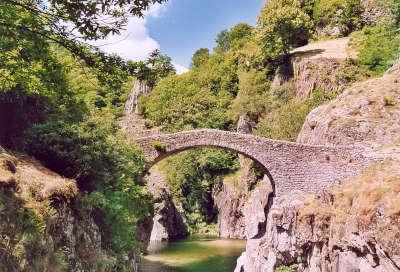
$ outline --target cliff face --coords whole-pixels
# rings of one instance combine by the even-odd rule
[[[180,205],[175,202],[168,186],[165,175],[156,168],[158,167],[153,167],[146,178],[147,182],[147,187],[154,199],[154,211],[153,222],[150,237],[150,243],[179,239],[184,238],[189,234],[186,228],[182,211],[178,209]]]
[[[152,243],[183,238],[188,235],[182,213],[179,208],[180,204],[174,200],[167,183],[166,177],[157,167],[153,167],[149,170],[149,174],[145,178],[147,188],[154,200],[154,213],[151,225],[143,229],[142,234],[146,242]],[[121,119],[120,124],[121,129],[127,133],[131,138],[138,138],[152,135],[156,135],[161,133],[160,129],[156,127],[152,128],[148,128],[146,122],[139,115],[138,101],[142,95],[150,92],[151,90],[144,82],[136,81],[133,86],[129,97],[125,105],[125,116]]]
[[[40,165],[36,160],[25,156],[12,156],[2,150],[0,156],[0,271],[66,271],[107,271],[108,257],[101,247],[101,238],[100,233],[90,214],[90,209],[86,208],[77,195],[77,188],[74,180],[65,179]],[[133,258],[127,258],[127,268],[131,271],[136,271]]]
[[[355,71],[347,60],[354,57],[356,53],[349,51],[349,38],[340,38],[342,39],[337,39],[312,43],[302,47],[297,48],[292,51],[293,73],[294,86],[296,91],[296,96],[305,101],[314,91],[321,90],[328,92],[336,92],[341,90],[348,85],[351,80],[352,74]]]
[[[264,235],[255,239],[251,237],[248,241],[246,252],[240,257],[236,271],[275,271],[278,267],[285,266],[292,267],[293,271],[400,271],[400,212],[399,208],[400,186],[400,170],[398,166],[399,161],[389,161],[384,163],[373,166],[360,176],[331,191],[322,197],[294,193],[275,200],[273,205],[269,210],[265,226],[266,230]]]
[[[334,271],[400,271],[399,255],[400,243],[400,174],[399,162],[400,150],[400,67],[395,67],[382,77],[355,84],[336,99],[316,109],[308,116],[297,141],[303,143],[329,145],[354,145],[362,148],[369,155],[386,161],[372,166],[359,176],[319,195],[307,195],[296,192],[271,200],[267,193],[256,196],[256,201],[263,204],[254,212],[260,220],[253,222],[246,220],[246,227],[255,229],[251,236],[247,233],[247,248],[238,261],[236,271],[256,272],[263,271],[273,271],[284,265],[288,271],[311,271],[315,272]]]
[[[385,157],[389,156],[399,158],[400,149],[399,145],[400,141],[400,65],[393,68],[382,77],[355,84],[334,100],[312,111],[308,116],[298,137],[297,141],[301,143],[320,145],[354,145],[363,148],[369,153],[381,157]]]
[[[219,234],[221,238],[244,239],[246,238],[246,218],[245,218],[250,195],[254,187],[259,182],[253,168],[253,160],[241,156],[240,159],[241,169],[232,176],[227,178],[222,182],[213,188],[213,197],[215,206],[218,211],[218,216]]]

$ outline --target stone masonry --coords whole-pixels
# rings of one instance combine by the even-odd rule
[[[257,136],[210,129],[203,129],[141,138],[136,140],[149,160],[149,168],[159,161],[172,155],[188,149],[200,147],[217,147],[233,151],[251,158],[262,166],[272,182],[276,196],[295,190],[306,192],[320,192],[324,189],[356,175],[367,165],[371,163],[371,159],[364,156],[362,151],[349,147],[334,147],[316,146],[273,140]]]

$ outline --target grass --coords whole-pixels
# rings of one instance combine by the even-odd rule
[[[375,164],[367,169],[359,176],[331,190],[333,201],[332,203],[324,203],[310,196],[301,210],[301,217],[305,217],[313,215],[320,219],[333,220],[338,223],[344,223],[351,219],[356,220],[361,227],[368,228],[370,224],[376,221],[378,214],[382,214],[388,217],[400,217],[400,173],[399,162],[394,160],[387,160],[383,162]]]
[[[11,155],[0,149],[0,221],[7,224],[0,224],[0,263],[5,265],[11,271],[64,271],[67,264],[63,254],[53,249],[52,244],[47,243],[46,239],[55,214],[55,210],[52,204],[56,196],[68,198],[75,196],[77,189],[74,180],[67,179],[60,176],[42,166],[39,162],[29,157],[20,155]]]
[[[153,140],[154,141],[150,141],[152,142],[150,143],[152,147],[156,149],[157,151],[162,153],[166,152],[166,147],[167,149],[166,145],[159,141]]]

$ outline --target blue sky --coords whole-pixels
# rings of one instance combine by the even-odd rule
[[[150,52],[157,48],[172,57],[174,64],[179,72],[185,72],[190,63],[192,54],[199,48],[206,47],[212,49],[215,44],[215,39],[217,35],[221,30],[230,28],[240,22],[244,22],[254,25],[258,14],[265,0],[170,0],[166,3],[161,5],[155,5],[151,7],[144,18],[131,17],[125,31],[122,31],[120,35],[107,38],[105,41],[100,41],[96,43],[103,50],[110,53],[117,53],[126,59],[139,60],[145,59]]]
[[[191,56],[198,48],[205,47],[212,49],[215,44],[215,38],[220,31],[231,27],[240,22],[245,22],[254,25],[258,14],[265,0],[171,0],[162,11],[159,17],[151,17],[148,21],[148,27],[150,36],[154,39],[159,42],[161,50],[171,56],[175,62],[188,67],[190,63]]]

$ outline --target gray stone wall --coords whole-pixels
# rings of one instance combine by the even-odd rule
[[[361,151],[347,147],[334,147],[314,146],[282,141],[273,140],[256,136],[210,129],[204,129],[149,137],[137,139],[136,141],[149,159],[150,166],[167,157],[185,150],[198,147],[218,147],[234,151],[249,157],[263,166],[266,173],[272,178],[275,194],[278,196],[286,192],[297,190],[317,193],[328,187],[337,184],[344,179],[352,177],[360,172],[371,160],[363,155]]]

